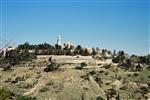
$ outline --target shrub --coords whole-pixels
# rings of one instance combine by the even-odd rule
[[[84,67],[88,65],[84,62],[82,62],[81,65],[81,67]]]
[[[92,75],[96,74],[96,72],[94,71],[90,71],[92,72],[88,72]]]
[[[100,96],[99,96],[95,99],[98,100],[106,100]]]
[[[127,90],[129,88],[125,85],[121,87],[120,90]]]
[[[104,73],[105,71],[104,70],[100,70],[99,73]]]
[[[19,76],[15,78],[16,79],[12,81],[12,83],[16,83],[20,81],[25,81],[24,77],[21,77]]]
[[[12,65],[16,65],[20,63],[22,61],[29,61],[33,59],[38,58],[33,54],[28,52],[30,51],[26,50],[23,50],[15,49],[17,50],[13,50],[6,53],[6,56],[3,62],[5,62],[7,64]]]
[[[95,80],[99,85],[103,83],[102,79],[101,78],[97,76],[96,78],[95,76]]]
[[[120,76],[118,76],[117,79],[120,80],[123,78]]]
[[[109,89],[108,92],[110,96],[112,96],[117,95],[117,91],[114,89]]]
[[[36,97],[26,96],[19,96],[15,99],[18,100],[37,100],[37,98]]]
[[[80,77],[83,78],[85,80],[89,80],[87,81],[91,80],[89,78],[89,74],[87,74],[83,76]]]
[[[48,87],[44,87],[40,89],[39,92],[44,92],[49,91],[49,88]]]
[[[148,70],[150,71],[150,66],[148,66],[147,69]]]
[[[141,87],[140,88],[141,93],[146,94],[149,92],[149,89],[146,87],[143,86]]]
[[[4,67],[3,70],[4,71],[9,71],[11,68],[11,66],[7,65],[9,66]]]
[[[11,78],[7,78],[9,79],[5,80],[6,84],[8,82],[10,82],[13,80]]]
[[[105,85],[110,85],[110,83],[105,83]]]
[[[131,77],[131,74],[126,75],[129,77]]]
[[[76,67],[76,69],[81,69],[79,70],[84,69],[82,68],[88,65],[84,62],[83,62],[79,65],[81,66]]]
[[[109,64],[109,65],[105,64],[103,67],[107,69],[108,69],[112,66]]]
[[[10,90],[5,87],[1,87],[3,88],[0,88],[0,100],[10,100],[11,96],[11,94]]]
[[[107,72],[103,73],[107,76],[109,73],[110,72]]]
[[[112,60],[114,63],[123,63],[124,59],[125,61],[125,56],[121,55],[118,56]]]
[[[57,70],[59,66],[59,64],[53,63],[51,63],[51,64],[47,66],[44,70],[46,72]]]
[[[136,77],[140,75],[138,73],[134,73],[135,78]]]

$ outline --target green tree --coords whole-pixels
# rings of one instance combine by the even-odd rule
[[[7,61],[10,65],[14,65],[19,64],[20,58],[19,60],[19,55],[16,50],[12,50],[14,51],[7,52],[6,57],[5,57]]]
[[[125,60],[125,56],[121,55],[120,55],[116,57],[112,60],[114,63],[118,63],[122,64]]]

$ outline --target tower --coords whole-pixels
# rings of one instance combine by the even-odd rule
[[[61,45],[61,39],[60,34],[57,38],[57,45]]]

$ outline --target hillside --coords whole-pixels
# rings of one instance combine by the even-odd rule
[[[111,59],[105,60],[96,60],[94,59],[90,56],[86,57],[82,57],[82,56],[78,58],[75,56],[53,56],[55,63],[59,64],[59,68],[55,70],[49,72],[45,72],[44,69],[51,63],[49,60],[50,56],[38,56],[37,58],[32,61],[24,62],[18,65],[16,65],[9,70],[5,71],[4,72],[2,67],[0,70],[0,86],[5,86],[7,87],[17,95],[21,94],[22,95],[26,95],[33,96],[37,97],[38,100],[100,100],[108,98],[113,98],[118,99],[116,98],[125,99],[145,99],[150,98],[150,71],[146,67],[140,71],[133,72],[133,71],[126,70],[120,67],[117,67],[118,65],[111,62]],[[83,62],[88,64],[81,69],[76,68]]]

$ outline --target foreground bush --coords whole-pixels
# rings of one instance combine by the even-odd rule
[[[10,100],[11,96],[11,94],[10,90],[5,87],[1,87],[3,88],[0,88],[0,100]]]
[[[26,96],[20,96],[15,99],[17,100],[37,100],[37,98],[36,97]]]

